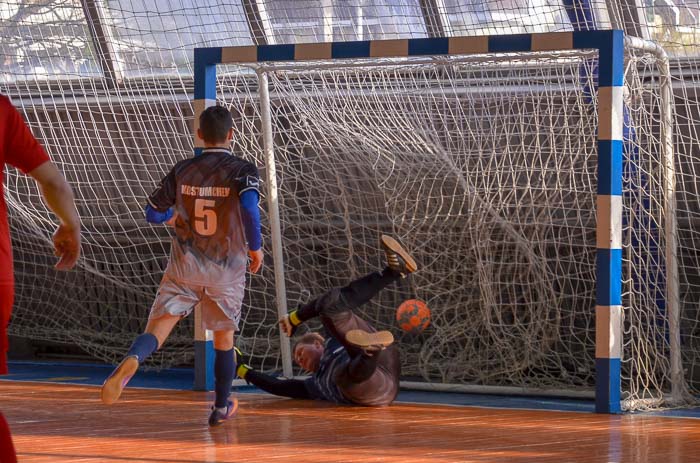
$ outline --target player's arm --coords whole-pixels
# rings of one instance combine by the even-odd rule
[[[168,221],[174,217],[174,211],[173,206],[176,200],[176,185],[175,166],[161,181],[156,189],[148,196],[148,202],[145,208],[145,212],[146,220],[150,223],[157,224],[161,224]]]
[[[305,304],[299,306],[299,308],[291,312],[286,316],[279,320],[279,324],[281,329],[287,336],[291,337],[299,326],[306,321],[320,315],[320,313],[317,302],[319,300],[315,299]]]
[[[161,224],[167,222],[174,217],[174,210],[172,207],[168,208],[165,212],[161,212],[152,207],[150,204],[147,204],[144,211],[146,219],[149,223],[156,224]]]
[[[305,385],[305,381],[293,379],[280,379],[251,369],[247,371],[242,379],[269,393],[279,396],[287,397],[297,399],[312,399]]]
[[[0,96],[0,108],[5,114],[6,132],[8,136],[3,142],[7,153],[5,161],[35,179],[39,185],[41,193],[49,208],[54,212],[61,222],[53,237],[55,254],[60,257],[59,261],[56,265],[56,269],[65,270],[72,268],[76,263],[80,253],[80,221],[75,205],[72,189],[64,177],[51,161],[43,148],[35,138],[17,110],[6,98]]]
[[[74,200],[74,196],[71,187],[57,168],[52,162],[48,161],[28,173],[36,180],[40,187],[42,195],[50,209],[54,212],[61,222],[53,237],[55,253],[59,260],[55,267],[60,270],[67,270],[72,268],[78,260],[80,253],[80,221]]]
[[[237,376],[242,379],[269,393],[280,396],[298,399],[312,399],[305,385],[305,381],[290,379],[280,379],[257,371],[245,364],[241,363],[237,365],[236,372]],[[240,356],[239,351],[236,356]]]
[[[262,239],[260,225],[259,200],[259,178],[257,170],[252,164],[247,164],[241,173],[242,175],[236,180],[240,203],[241,218],[243,225],[245,237],[249,246],[250,267],[251,273],[257,273],[261,267],[263,259],[262,244]]]

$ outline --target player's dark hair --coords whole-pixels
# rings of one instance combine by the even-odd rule
[[[226,142],[228,133],[233,126],[232,115],[227,109],[221,106],[213,106],[205,109],[200,115],[199,120],[202,138],[206,143],[215,144]]]
[[[308,332],[299,338],[295,343],[292,350],[293,356],[298,346],[302,344],[306,344],[310,345],[316,342],[323,344],[325,340],[323,336],[318,333],[314,332]]]

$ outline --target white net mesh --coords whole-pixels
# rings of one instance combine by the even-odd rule
[[[542,58],[501,62],[421,64],[307,72],[282,71],[273,77],[277,156],[280,168],[289,305],[382,264],[375,243],[379,230],[397,234],[416,252],[424,268],[411,285],[384,294],[365,314],[382,326],[389,326],[392,307],[408,295],[428,298],[436,317],[433,329],[420,339],[403,339],[405,374],[437,381],[588,389],[593,381],[593,183],[595,121],[578,79],[580,59],[568,57],[562,62]],[[143,327],[168,251],[168,231],[147,225],[141,217],[145,196],[173,163],[192,154],[192,49],[197,46],[225,46],[264,43],[336,41],[573,30],[562,2],[546,0],[425,1],[415,0],[341,1],[233,0],[6,0],[0,4],[0,92],[9,94],[30,123],[31,128],[72,183],[85,225],[84,257],[77,272],[55,273],[48,239],[54,227],[33,183],[9,168],[5,177],[16,262],[17,299],[10,333],[43,342],[59,342],[86,350],[93,358],[114,362]],[[626,186],[644,207],[629,206],[626,221],[625,349],[623,373],[630,400],[653,399],[668,388],[670,336],[655,286],[664,294],[665,269],[656,258],[665,245],[658,142],[659,126],[658,67],[653,58],[629,54],[627,104],[635,130],[636,166],[626,171]],[[682,9],[658,3],[590,1],[602,28],[611,26],[659,40],[672,54],[678,217],[678,249],[682,367],[691,392],[700,393],[698,311],[700,304],[700,196],[696,174],[700,109],[697,100],[698,7],[687,1]],[[252,281],[242,342],[255,367],[280,370],[271,265]],[[221,77],[219,97],[252,120],[236,120],[241,134],[237,148],[263,166],[259,153],[260,124],[254,74]],[[192,363],[192,321],[185,320],[150,364],[160,367]],[[655,281],[641,290],[632,280]],[[560,197],[547,189],[555,181]]]
[[[398,333],[393,322],[394,308],[406,297],[426,299],[433,312],[432,326],[419,338],[402,337],[404,374],[432,382],[583,390],[591,388],[595,375],[595,220],[597,108],[588,90],[593,78],[594,56],[577,54],[536,55],[394,61],[318,63],[263,68],[270,78],[272,120],[280,193],[286,286],[291,295],[315,294],[382,265],[376,242],[380,232],[399,236],[423,267],[409,283],[384,293],[361,312],[378,327]],[[650,405],[648,400],[670,391],[669,318],[665,302],[664,185],[659,68],[653,55],[630,52],[626,78],[630,129],[626,131],[624,265],[625,348],[623,370],[625,407],[634,409]],[[237,118],[242,141],[238,149],[262,163],[257,80],[236,68],[221,66],[217,92],[221,102],[246,118]]]

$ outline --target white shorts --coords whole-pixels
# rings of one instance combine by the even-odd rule
[[[190,314],[196,305],[200,304],[202,328],[213,331],[228,330],[238,330],[241,314],[241,309],[244,292],[243,288],[246,283],[232,282],[231,286],[219,288],[197,285],[181,282],[165,274],[161,282],[154,302],[150,312],[149,319],[157,319],[167,314],[176,316],[185,317]]]

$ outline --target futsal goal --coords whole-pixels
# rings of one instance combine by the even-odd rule
[[[596,397],[596,410],[610,412],[691,403],[682,368],[679,283],[691,269],[678,265],[670,82],[667,59],[662,49],[614,30],[505,36],[443,38],[212,48],[195,50],[195,119],[206,106],[222,104],[234,112],[235,152],[262,167],[264,188],[266,251],[274,256],[275,304],[280,315],[312,296],[383,265],[377,239],[381,233],[397,237],[414,254],[421,270],[361,309],[361,314],[379,329],[391,329],[400,339],[403,375],[422,387]],[[263,290],[253,291],[239,343],[253,355],[264,356],[279,343],[284,373],[293,374],[288,341],[283,337],[259,343],[259,329],[271,315],[255,309],[270,304]],[[421,336],[400,335],[392,319],[401,300],[414,297],[425,299],[432,311],[432,324]],[[199,332],[200,368],[206,378],[206,333]]]

